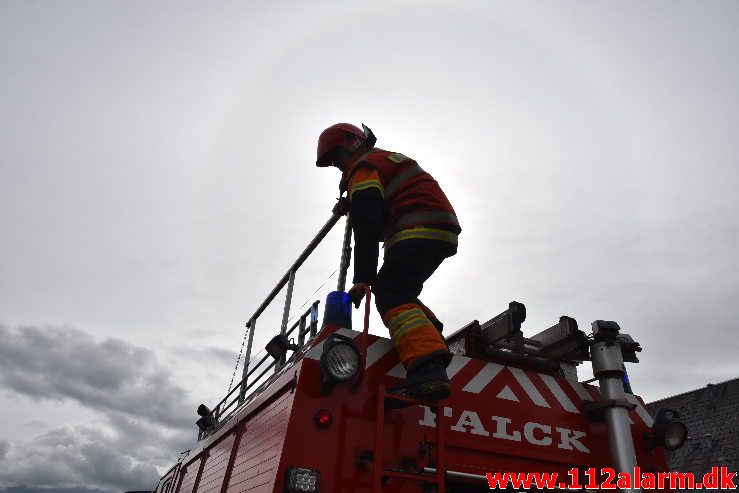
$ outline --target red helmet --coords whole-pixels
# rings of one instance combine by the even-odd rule
[[[375,138],[371,131],[364,125],[364,131],[354,125],[347,123],[338,123],[327,128],[320,134],[317,149],[317,157],[316,166],[321,167],[326,167],[332,164],[325,160],[329,152],[336,147],[341,146],[352,148],[360,143],[364,143],[371,147],[374,145]]]

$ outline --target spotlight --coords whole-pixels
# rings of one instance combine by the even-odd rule
[[[658,412],[652,427],[652,434],[647,436],[647,443],[649,450],[658,447],[662,447],[668,450],[673,451],[682,447],[687,439],[688,432],[685,424],[679,420],[680,417],[678,412],[667,408],[661,408]]]
[[[323,379],[322,392],[328,394],[336,384],[351,381],[359,373],[361,361],[360,353],[353,340],[345,336],[335,333],[331,333],[326,339],[320,361]]]
[[[276,360],[280,361],[284,358],[288,350],[293,350],[298,349],[296,345],[290,342],[286,336],[282,334],[279,334],[272,338],[265,348],[268,353]]]
[[[202,433],[206,433],[216,425],[216,422],[211,410],[204,404],[201,404],[197,409],[197,414],[202,417],[196,421],[196,424]]]

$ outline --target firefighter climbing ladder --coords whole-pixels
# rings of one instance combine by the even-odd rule
[[[551,372],[565,369],[570,362],[591,360],[595,377],[600,382],[600,399],[596,402],[585,401],[585,411],[591,419],[605,421],[609,439],[609,446],[614,468],[618,471],[629,472],[637,465],[628,412],[635,407],[633,397],[625,393],[623,379],[625,373],[624,362],[638,362],[635,353],[642,349],[614,322],[597,321],[592,324],[593,336],[585,336],[573,319],[562,317],[557,325],[529,338],[522,336],[521,323],[525,318],[525,306],[513,301],[507,310],[484,324],[476,323],[478,340],[467,356],[489,361],[502,361]],[[371,454],[372,470],[372,491],[379,493],[387,481],[415,481],[442,493],[448,481],[459,479],[485,480],[485,477],[458,471],[452,471],[447,468],[445,444],[446,417],[443,403],[430,403],[388,393],[384,385],[380,384],[375,392],[376,414],[373,449]],[[232,406],[241,407],[247,399],[247,391],[265,374],[254,376],[262,361],[255,366],[249,365],[256,320],[284,287],[287,291],[280,335],[287,336],[298,329],[298,343],[295,348],[303,347],[307,333],[311,339],[317,335],[317,301],[291,329],[287,327],[293,287],[297,270],[338,221],[342,214],[334,213],[246,324],[250,328],[242,379],[216,407],[214,415],[216,423]],[[423,439],[422,446],[427,452],[427,467],[389,467],[385,456],[386,421],[393,413],[392,401],[435,409],[433,440]],[[347,218],[344,234],[338,289],[344,291],[351,252],[351,227]],[[361,344],[362,372],[377,359],[379,353],[368,348],[368,321],[370,302],[367,294],[364,330]],[[316,359],[322,350],[318,344],[305,355],[306,359]],[[285,364],[284,357],[271,363],[277,373]],[[235,392],[239,392],[233,402],[227,401]],[[447,341],[452,345],[452,335]]]

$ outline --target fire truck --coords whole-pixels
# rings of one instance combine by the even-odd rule
[[[445,338],[453,357],[447,371],[453,395],[435,404],[387,393],[389,389],[401,383],[406,374],[389,339],[369,334],[369,295],[365,302],[364,324],[352,324],[350,300],[344,291],[351,250],[351,229],[347,217],[337,291],[328,295],[319,326],[319,301],[315,302],[289,327],[288,318],[297,270],[342,216],[335,212],[247,322],[248,340],[241,381],[212,409],[202,403],[197,410],[198,441],[160,480],[154,493],[381,492],[490,492],[493,473],[557,473],[558,482],[549,486],[510,484],[507,491],[587,489],[604,479],[602,468],[610,468],[619,473],[641,470],[654,474],[667,471],[666,451],[681,447],[688,433],[676,412],[663,409],[653,418],[640,398],[632,394],[624,363],[636,363],[640,346],[613,321],[594,321],[590,335],[579,329],[576,320],[565,315],[547,329],[527,338],[522,332],[527,307],[515,301],[497,315],[483,322],[475,320]],[[286,299],[280,331],[269,341],[264,357],[250,361],[258,317],[286,286]],[[591,361],[595,378],[585,382],[577,381],[577,364]]]

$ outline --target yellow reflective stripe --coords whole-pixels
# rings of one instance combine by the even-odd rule
[[[383,248],[388,248],[398,242],[403,240],[412,239],[430,239],[449,242],[457,246],[458,242],[458,234],[449,231],[422,227],[416,227],[403,230],[390,237],[384,244]]]
[[[391,337],[393,341],[397,343],[398,340],[413,330],[426,326],[434,328],[429,320],[425,317],[409,321],[396,331]]]
[[[390,235],[410,227],[417,227],[417,225],[447,223],[458,226],[457,216],[450,212],[436,210],[438,211],[428,211],[407,213],[395,220],[389,232]],[[386,189],[387,196],[391,196],[389,192],[391,183]]]
[[[414,323],[419,320],[424,320],[425,318],[426,317],[418,316],[414,316],[414,317],[407,320],[393,329],[389,331],[390,333],[391,338],[395,339],[397,333],[401,332],[406,325]]]
[[[382,185],[379,180],[366,180],[355,184],[350,193],[350,197],[356,192],[362,190],[372,188],[377,188],[380,192],[384,199],[384,190]]]
[[[387,326],[391,334],[397,330],[404,323],[411,319],[419,317],[425,317],[425,315],[420,308],[416,308],[405,311],[393,317],[387,321]]]
[[[423,170],[418,164],[413,164],[403,171],[394,177],[388,184],[386,188],[386,193],[389,198],[392,195],[411,178],[412,178],[425,172]]]

